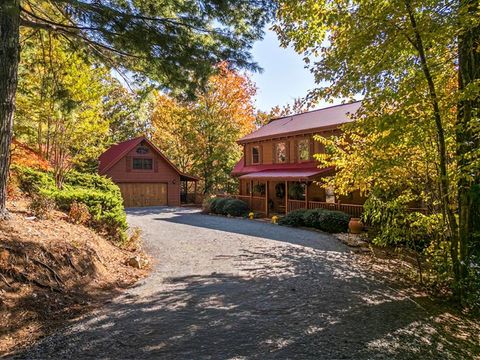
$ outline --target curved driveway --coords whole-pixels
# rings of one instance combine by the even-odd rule
[[[45,339],[18,357],[36,359],[316,359],[452,359],[461,357],[461,350],[451,340],[440,337],[428,313],[408,299],[375,279],[357,265],[354,256],[343,245],[327,234],[278,226],[260,222],[203,215],[192,209],[164,208],[149,208],[128,210],[128,223],[142,228],[147,249],[154,260],[152,275],[96,312],[85,317],[58,334]]]

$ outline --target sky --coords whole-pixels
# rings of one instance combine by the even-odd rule
[[[284,106],[289,103],[293,103],[294,98],[305,97],[310,89],[316,88],[313,76],[308,70],[304,68],[304,63],[301,55],[297,54],[292,48],[282,48],[276,34],[272,30],[267,30],[264,39],[254,44],[252,51],[253,58],[259,65],[263,69],[263,73],[254,73],[251,78],[256,84],[257,88],[256,101],[256,107],[261,110],[267,111],[276,105]]]
[[[282,48],[275,32],[267,29],[264,39],[254,44],[252,51],[253,58],[264,71],[261,73],[255,73],[251,75],[252,80],[256,83],[257,88],[256,101],[256,106],[258,110],[268,111],[273,107],[277,105],[281,107],[293,102],[294,98],[302,98],[306,96],[308,92],[316,87],[313,76],[308,69],[306,69],[301,55],[295,52],[292,47],[286,48]],[[314,108],[316,109],[332,105],[321,100]],[[332,102],[334,104],[340,103],[340,100]]]

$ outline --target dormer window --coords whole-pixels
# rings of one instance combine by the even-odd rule
[[[260,151],[259,146],[253,146],[252,149],[252,164],[258,164],[260,161]]]

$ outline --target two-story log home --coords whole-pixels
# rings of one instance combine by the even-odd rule
[[[244,156],[235,166],[232,175],[238,177],[240,182],[238,198],[247,202],[252,209],[265,214],[282,213],[301,208],[326,208],[342,210],[354,216],[358,216],[361,212],[364,200],[357,191],[347,196],[337,196],[332,188],[326,189],[320,185],[322,177],[334,174],[334,168],[319,168],[312,155],[324,152],[323,145],[313,139],[314,135],[332,136],[340,133],[339,125],[352,121],[351,115],[359,109],[361,102],[354,102],[348,104],[333,106],[300,114],[273,119],[267,124],[239,140],[238,143],[243,146]]]

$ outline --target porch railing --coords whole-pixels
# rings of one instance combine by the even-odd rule
[[[331,210],[335,210],[344,212],[352,216],[357,218],[361,216],[363,212],[363,205],[353,204],[345,204],[340,202],[334,203],[321,202],[313,201],[308,201],[308,208],[311,209],[321,208]]]
[[[301,200],[288,200],[287,203],[287,212],[290,212],[295,210],[304,209],[306,208],[306,202]]]
[[[265,197],[256,196],[242,195],[229,195],[221,194],[216,196],[221,197],[229,197],[241,200],[247,203],[252,210],[257,212],[266,214],[266,210],[265,205],[266,205],[266,201]]]
[[[312,209],[321,208],[331,210],[336,210],[344,212],[353,217],[360,218],[363,212],[363,205],[355,204],[345,204],[340,202],[332,203],[315,201],[295,200],[289,200],[287,202],[287,212],[289,212],[300,209]],[[254,211],[266,214],[266,201],[265,197],[242,195],[217,195],[220,197],[231,197],[245,201],[253,211]],[[409,211],[416,212],[427,213],[427,210],[422,208],[409,208]]]

